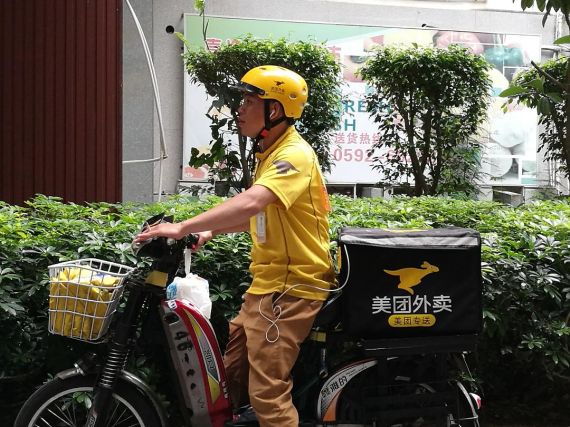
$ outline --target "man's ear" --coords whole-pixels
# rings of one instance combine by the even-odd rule
[[[272,109],[270,113],[270,118],[278,117],[280,112],[284,114],[284,111],[282,106],[279,102],[275,102],[273,103],[272,104]]]

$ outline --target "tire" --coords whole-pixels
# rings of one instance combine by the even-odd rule
[[[83,427],[88,412],[89,400],[93,395],[93,386],[96,380],[94,376],[77,376],[62,380],[57,378],[45,384],[30,396],[21,408],[13,427]],[[151,400],[132,384],[124,381],[119,381],[113,394],[113,406],[110,410],[111,415],[107,427],[124,427],[128,426],[151,427],[161,427],[160,419],[153,407]]]
[[[455,382],[457,396],[456,399],[456,404],[450,416],[451,426],[464,427],[480,427],[480,423],[478,417],[478,412],[475,405],[466,389],[461,382]]]

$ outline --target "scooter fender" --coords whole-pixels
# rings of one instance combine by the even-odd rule
[[[355,377],[364,371],[378,364],[378,359],[367,359],[354,362],[342,367],[332,374],[322,385],[320,391],[317,404],[317,420],[324,422],[336,422],[337,406],[342,392],[348,383]]]
[[[185,300],[168,300],[162,302],[160,309],[162,321],[169,344],[171,357],[177,373],[186,408],[190,411],[192,425],[204,427],[223,427],[225,422],[232,419],[232,410],[227,388],[226,374],[223,365],[221,353],[212,325],[192,304]]]

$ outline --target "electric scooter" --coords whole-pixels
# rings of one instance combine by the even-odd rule
[[[186,248],[196,243],[195,237],[190,236],[181,240],[158,238],[134,248],[138,257],[148,257],[153,260],[150,272],[142,279],[138,270],[112,262],[90,259],[57,264],[50,267],[50,289],[49,330],[53,333],[88,342],[107,342],[107,350],[102,358],[90,352],[75,363],[74,367],[61,372],[34,392],[24,404],[17,417],[15,427],[86,426],[90,427],[113,426],[165,427],[171,424],[165,408],[150,386],[125,368],[144,320],[158,312],[173,369],[171,380],[178,392],[180,406],[187,426],[199,427],[253,426],[258,423],[236,421],[229,395],[221,351],[212,324],[190,301],[165,298],[165,287],[176,276]],[[294,369],[294,402],[304,426],[479,426],[478,415],[481,400],[451,374],[450,361],[457,360],[460,371],[468,370],[464,354],[474,349],[475,335],[418,338],[364,339],[348,335],[343,329],[342,294],[348,290],[343,288],[324,304]],[[163,222],[172,222],[173,218],[158,214],[146,222],[142,228]],[[120,310],[119,301],[125,302]]]

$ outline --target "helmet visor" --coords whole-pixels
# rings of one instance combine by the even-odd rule
[[[242,82],[237,83],[239,84],[229,86],[229,88],[237,91],[250,94],[261,95],[265,95],[265,91],[264,90],[250,84]]]

